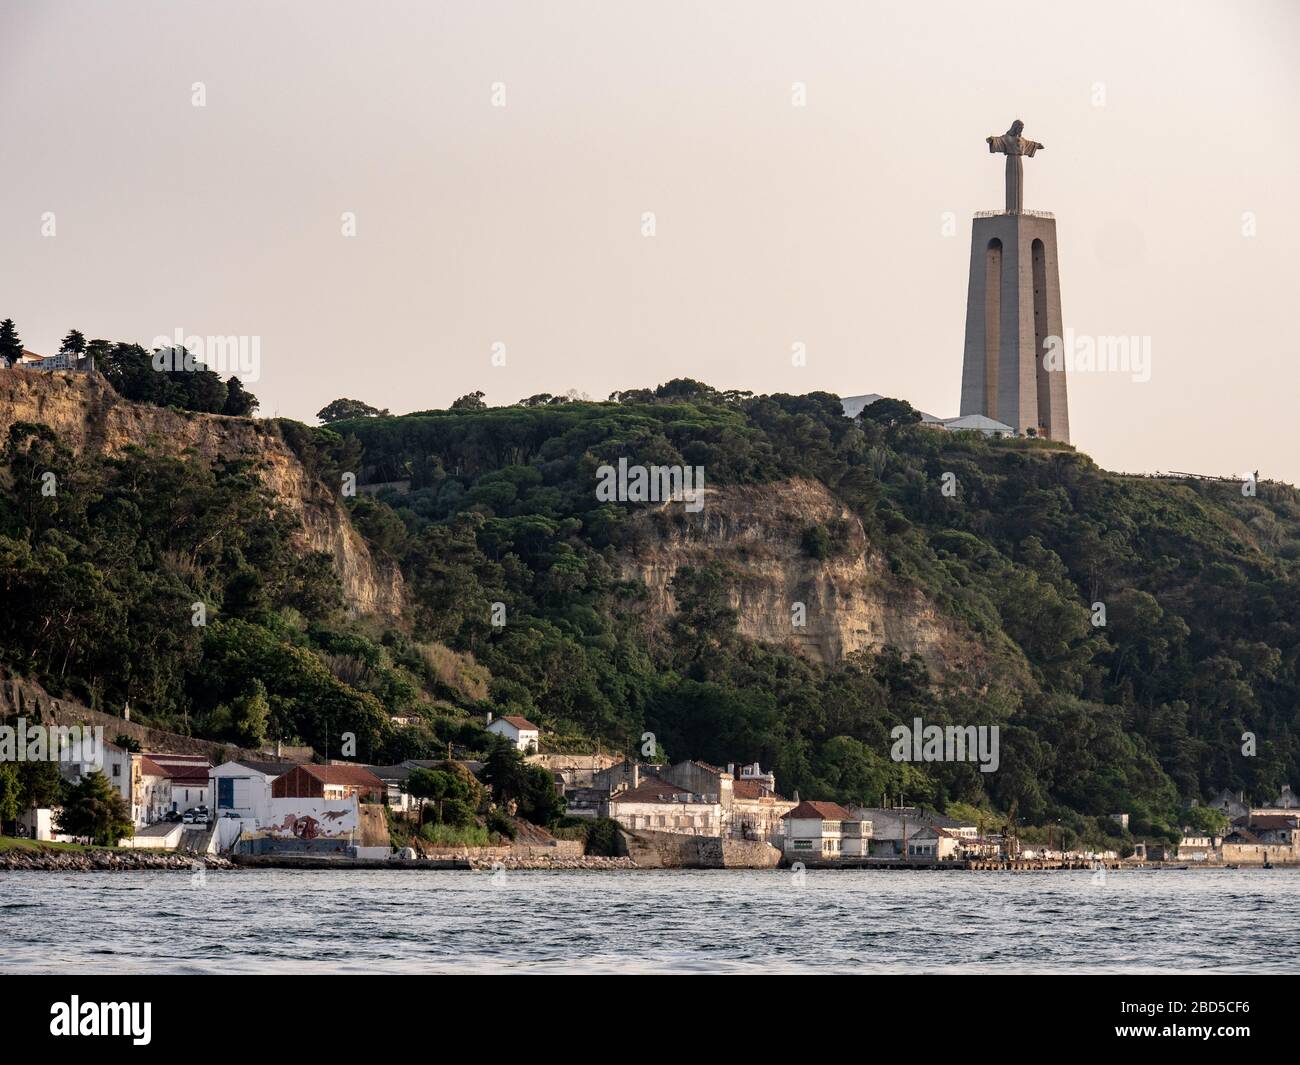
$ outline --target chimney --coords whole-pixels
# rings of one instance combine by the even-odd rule
[[[493,720],[493,713],[489,710],[486,715],[486,725],[490,725]]]
[[[727,770],[728,774],[734,775],[734,763],[727,763]]]

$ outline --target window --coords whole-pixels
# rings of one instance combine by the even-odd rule
[[[114,763],[112,766],[112,777],[120,777],[120,770],[121,768],[120,763]]]

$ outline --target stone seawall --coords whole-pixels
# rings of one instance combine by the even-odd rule
[[[162,870],[192,872],[196,866],[206,869],[232,869],[232,863],[220,857],[151,853],[131,850],[115,851],[110,850],[77,852],[51,848],[13,850],[0,853],[0,871],[83,871],[88,872],[103,871],[126,872],[142,870]]]
[[[780,851],[766,843],[654,831],[631,831],[622,828],[618,834],[619,855],[630,857],[638,868],[746,869],[775,868],[781,859]]]

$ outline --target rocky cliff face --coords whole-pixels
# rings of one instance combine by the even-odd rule
[[[375,559],[343,510],[322,485],[311,480],[274,425],[260,420],[176,411],[122,400],[100,376],[66,372],[43,372],[14,369],[0,371],[0,440],[5,437],[11,424],[21,421],[46,424],[56,431],[64,444],[76,452],[116,453],[132,445],[176,456],[188,455],[209,463],[218,457],[254,459],[263,482],[302,526],[302,546],[308,550],[325,552],[333,558],[348,609],[355,614],[395,618],[405,605],[401,573],[396,565]]]
[[[642,548],[622,559],[622,576],[642,581],[649,591],[650,621],[663,621],[677,609],[670,586],[679,568],[719,561],[732,573],[732,605],[738,612],[739,632],[753,639],[792,646],[819,662],[836,662],[855,651],[891,645],[906,653],[920,655],[936,677],[959,677],[962,683],[979,684],[988,664],[988,654],[975,639],[940,612],[922,593],[897,581],[869,542],[860,521],[819,482],[795,480],[774,484],[706,489],[704,507],[696,514],[685,513],[680,502],[640,514]],[[844,530],[832,556],[821,560],[811,557],[802,545],[804,530],[818,524]],[[804,604],[804,626],[795,625],[796,604]]]

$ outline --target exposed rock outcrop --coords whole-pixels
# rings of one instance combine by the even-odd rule
[[[752,639],[790,645],[817,661],[836,662],[855,651],[890,646],[921,657],[937,677],[960,673],[977,682],[989,659],[986,650],[917,590],[898,581],[869,542],[860,520],[819,482],[797,479],[775,484],[706,488],[703,508],[688,514],[678,502],[642,512],[636,520],[643,524],[639,550],[623,558],[622,576],[643,581],[649,592],[649,619],[663,621],[677,610],[670,584],[680,568],[722,561],[732,574],[732,605],[738,612],[738,631]],[[806,529],[819,525],[841,531],[830,557],[812,558],[802,544]],[[804,604],[804,626],[794,624],[795,604]]]
[[[405,599],[401,570],[394,564],[376,559],[341,507],[323,485],[311,480],[273,421],[197,413],[123,401],[100,375],[11,369],[0,373],[0,441],[14,422],[45,423],[74,452],[118,453],[131,446],[150,448],[171,456],[190,456],[208,463],[219,457],[254,459],[260,478],[302,528],[302,547],[330,555],[343,588],[344,601],[353,614],[396,618],[401,612]]]

